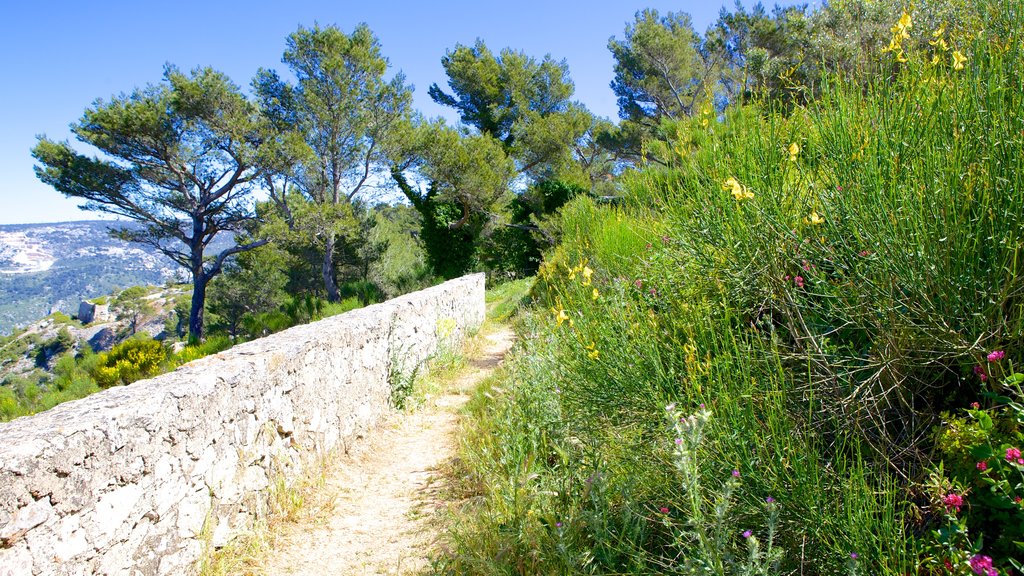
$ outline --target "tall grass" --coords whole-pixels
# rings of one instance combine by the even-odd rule
[[[850,573],[903,574],[917,571],[938,520],[922,482],[934,467],[932,433],[944,410],[966,406],[984,391],[975,370],[993,348],[1021,358],[1021,282],[1017,275],[1022,240],[1024,135],[1020,1],[987,3],[986,30],[971,37],[950,37],[919,29],[922,49],[907,48],[908,62],[890,62],[894,75],[867,88],[826,81],[821,99],[805,108],[776,113],[769,102],[730,109],[706,128],[696,118],[662,128],[674,137],[655,155],[669,164],[638,169],[623,178],[624,204],[602,207],[580,198],[562,209],[562,246],[547,255],[534,289],[536,304],[520,322],[524,348],[503,377],[490,384],[474,402],[463,448],[466,505],[436,570],[452,574]],[[923,41],[941,37],[946,50]]]

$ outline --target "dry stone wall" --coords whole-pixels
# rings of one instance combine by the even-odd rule
[[[422,363],[442,346],[455,346],[467,332],[482,323],[484,314],[484,277],[478,273],[412,294],[246,343],[161,376],[64,404],[44,413],[0,425],[0,575],[192,574],[205,545],[220,546],[265,512],[267,488],[274,479],[298,474],[305,455],[343,448],[373,425],[389,407],[390,383]]]

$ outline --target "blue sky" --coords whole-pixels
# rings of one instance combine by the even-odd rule
[[[597,114],[615,119],[618,110],[610,87],[613,63],[606,46],[610,36],[620,37],[636,11],[648,7],[662,11],[690,12],[697,30],[704,31],[724,6],[731,8],[734,0],[633,1],[629,0],[473,2],[469,1],[430,2],[293,0],[288,2],[174,1],[21,2],[4,0],[0,5],[0,63],[6,77],[0,101],[0,224],[76,220],[96,218],[35,178],[30,150],[38,133],[60,140],[72,138],[68,128],[93,101],[159,81],[165,62],[186,69],[208,65],[224,72],[245,89],[259,67],[283,69],[280,60],[286,37],[300,25],[336,25],[347,31],[364,21],[378,36],[394,70],[401,69],[415,88],[415,106],[429,116],[447,113],[428,98],[427,89],[432,82],[444,83],[441,56],[458,43],[469,44],[481,37],[494,52],[507,46],[537,57],[547,54],[567,60],[576,88],[576,98]]]

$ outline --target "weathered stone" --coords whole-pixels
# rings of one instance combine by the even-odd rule
[[[19,509],[11,521],[0,527],[0,540],[7,546],[15,542],[23,536],[31,529],[42,524],[51,518],[53,511],[49,496],[34,501]]]
[[[299,474],[305,454],[345,447],[369,430],[389,408],[391,374],[397,357],[403,370],[413,370],[438,350],[440,340],[458,338],[483,321],[483,275],[472,276],[376,305],[295,328],[198,360],[171,373],[64,404],[47,412],[0,425],[0,575],[142,574],[192,574],[203,547],[202,537],[220,547],[267,511],[267,488],[275,474]]]
[[[33,566],[32,557],[25,543],[21,543],[12,548],[0,548],[0,576],[24,576],[32,574],[33,570]]]

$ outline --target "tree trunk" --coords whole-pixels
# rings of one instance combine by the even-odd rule
[[[334,278],[334,270],[333,257],[335,242],[335,237],[333,233],[328,235],[325,245],[324,258],[322,264],[322,273],[328,302],[336,302],[340,301],[340,297],[339,290]]]
[[[189,322],[189,342],[198,343],[202,341],[204,328],[205,293],[209,279],[204,271],[200,267],[200,271],[193,271],[193,280],[194,284],[191,302],[191,306]]]

